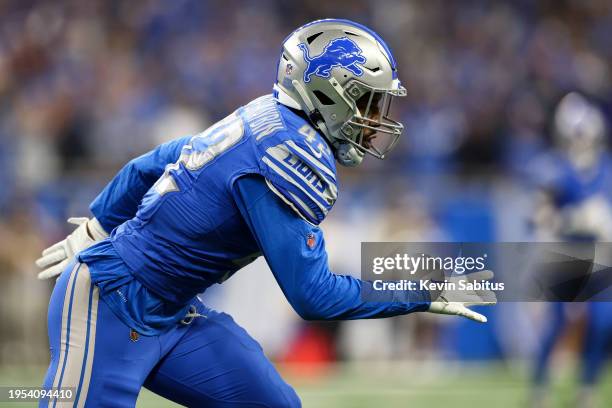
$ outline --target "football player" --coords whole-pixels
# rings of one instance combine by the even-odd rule
[[[297,29],[283,41],[274,93],[254,100],[200,134],[172,141],[128,163],[90,205],[94,218],[70,220],[80,225],[68,238],[44,251],[39,263],[42,279],[59,275],[49,305],[48,320],[51,360],[44,383],[45,388],[75,387],[74,406],[134,406],[141,386],[178,403],[189,406],[232,407],[236,406],[297,407],[301,402],[292,388],[284,382],[259,345],[227,315],[210,309],[196,297],[212,285],[226,280],[244,266],[263,254],[288,302],[303,319],[355,319],[388,317],[419,311],[460,315],[482,322],[485,317],[443,297],[432,300],[424,291],[398,292],[385,301],[376,301],[371,283],[329,271],[323,234],[319,227],[339,195],[336,164],[352,167],[359,165],[367,154],[381,159],[397,144],[404,126],[388,116],[392,100],[407,93],[398,80],[396,62],[384,41],[370,29],[351,21],[330,19],[312,22]],[[63,404],[53,399],[41,401],[42,406]]]
[[[548,241],[591,242],[610,242],[612,237],[612,164],[606,150],[606,124],[603,114],[597,106],[579,93],[573,92],[563,96],[555,111],[553,126],[556,149],[538,159],[533,169],[539,186],[538,203],[535,220],[536,232],[540,238]],[[587,328],[582,349],[582,370],[581,381],[582,387],[577,403],[581,408],[594,406],[594,386],[600,377],[605,358],[606,345],[612,340],[612,325],[607,317],[612,311],[612,303],[592,302],[587,304]],[[569,324],[568,319],[581,314],[579,305],[568,303],[551,303],[548,322],[536,353],[533,377],[535,388],[532,403],[534,407],[547,406],[547,394],[548,370],[553,350]]]

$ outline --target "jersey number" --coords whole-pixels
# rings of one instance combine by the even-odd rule
[[[325,154],[330,154],[328,146],[327,146],[320,142],[317,142],[317,134],[316,130],[309,125],[305,123],[298,131],[298,133],[305,137],[307,144],[306,144],[315,157],[319,159]]]
[[[171,173],[173,171],[178,171],[182,164],[188,171],[196,171],[200,169],[215,158],[240,141],[244,134],[244,127],[242,119],[237,114],[232,114],[201,133],[193,137],[188,144],[183,147],[181,154],[177,162],[167,166],[164,173],[154,187],[160,195],[179,190],[178,186]]]

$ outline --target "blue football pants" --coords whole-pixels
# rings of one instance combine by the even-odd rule
[[[612,345],[612,319],[610,319],[612,312],[612,303],[608,302],[593,302],[588,304],[588,318],[585,336],[582,351],[582,360],[583,364],[582,373],[582,383],[586,385],[595,385],[600,380],[610,346]]]
[[[582,368],[581,381],[583,385],[595,385],[600,378],[606,361],[607,350],[612,343],[612,321],[609,316],[612,312],[612,303],[606,302],[592,302],[587,304],[588,308],[588,319],[581,352]],[[548,382],[548,373],[551,356],[566,327],[567,321],[565,309],[572,306],[571,304],[557,302],[552,304],[550,325],[546,331],[536,357],[534,381],[536,385],[543,385]]]
[[[214,311],[199,303],[195,306],[201,317],[196,317],[188,324],[179,323],[167,332],[157,336],[142,336],[134,332],[118,318],[98,295],[98,287],[91,282],[87,265],[76,263],[61,274],[52,293],[48,315],[48,329],[51,359],[44,383],[46,389],[70,387],[74,389],[74,400],[69,402],[51,399],[40,400],[40,407],[133,407],[142,386],[178,404],[194,407],[300,407],[300,401],[292,387],[284,382],[257,342],[227,314]]]

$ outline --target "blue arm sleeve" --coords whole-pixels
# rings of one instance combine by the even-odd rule
[[[90,205],[90,209],[105,230],[109,233],[117,226],[130,219],[136,214],[138,206],[145,194],[163,173],[166,165],[177,161],[180,155],[182,147],[190,141],[191,135],[165,143],[147,153],[130,161],[119,172]]]
[[[237,180],[233,187],[237,204],[259,245],[281,289],[292,306],[301,317],[308,320],[325,320],[379,318],[427,310],[429,306],[429,294],[422,291],[399,291],[388,293],[384,301],[367,301],[363,299],[378,299],[371,282],[332,273],[329,268],[322,231],[317,227],[301,219],[268,188],[263,178],[248,176]]]

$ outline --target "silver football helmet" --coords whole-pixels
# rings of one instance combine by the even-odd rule
[[[572,92],[563,97],[555,110],[554,121],[554,130],[556,143],[578,169],[590,168],[598,159],[605,146],[606,126],[604,116],[599,108],[577,92]]]
[[[406,95],[406,91],[398,79],[395,61],[389,49],[381,38],[368,28],[348,20],[325,19],[312,22],[299,28],[287,37],[283,43],[275,88],[275,94],[280,102],[290,107],[304,111],[311,121],[329,141],[340,164],[350,167],[360,165],[366,152],[382,160],[397,143],[403,130],[403,124],[388,117],[393,97]]]

